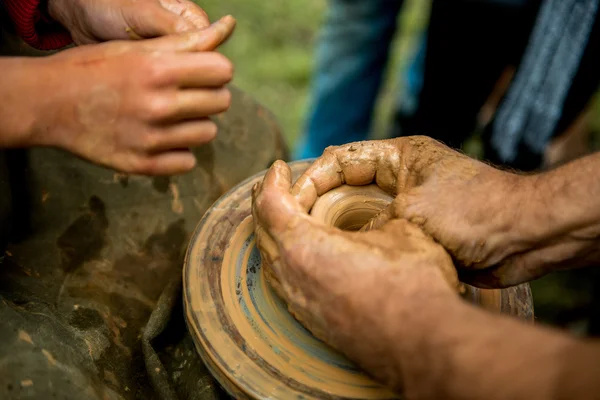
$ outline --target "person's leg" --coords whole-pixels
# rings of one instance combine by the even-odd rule
[[[428,30],[423,71],[423,84],[419,97],[418,109],[413,117],[397,113],[396,122],[401,127],[396,130],[403,135],[426,134],[455,147],[460,147],[473,131],[477,114],[500,77],[505,67],[513,62],[516,54],[522,52],[536,11],[535,1],[528,0],[508,1],[484,1],[450,0],[439,1],[433,0]]]
[[[427,36],[426,31],[421,33],[417,40],[416,51],[409,63],[407,70],[403,72],[400,78],[403,83],[403,87],[398,94],[395,107],[395,119],[390,126],[389,137],[395,137],[404,136],[403,129],[407,128],[407,121],[413,118],[418,108],[420,96],[423,84],[424,75],[425,57],[427,46]]]
[[[306,131],[295,153],[296,159],[320,156],[327,146],[366,139],[370,128],[374,106],[387,61],[389,48],[396,28],[397,16],[402,5],[403,0],[332,0],[325,25],[317,49],[317,61]]]

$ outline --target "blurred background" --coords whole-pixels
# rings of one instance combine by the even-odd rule
[[[299,134],[304,127],[309,104],[308,99],[314,62],[314,49],[327,9],[327,0],[279,1],[235,0],[223,0],[208,2],[197,0],[212,19],[228,14],[235,16],[238,22],[234,36],[222,49],[223,53],[232,59],[236,67],[234,84],[249,92],[274,113],[280,122],[290,147],[296,145]],[[401,87],[398,71],[407,68],[407,60],[414,55],[419,35],[426,27],[430,4],[428,0],[407,0],[399,17],[399,29],[394,40],[392,54],[384,87],[377,107],[373,134],[377,137],[385,136],[387,123],[391,115],[393,101]]]
[[[325,0],[280,1],[234,0],[221,0],[217,2],[198,1],[213,20],[228,13],[239,19],[237,29],[231,40],[222,48],[222,52],[233,60],[236,68],[234,83],[255,97],[275,114],[282,126],[288,145],[298,153],[298,146],[311,114],[313,105],[310,99],[316,62],[315,50],[325,22],[329,3]],[[369,138],[382,138],[391,136],[390,125],[396,111],[397,101],[407,89],[410,64],[414,62],[429,22],[432,2],[425,0],[406,0],[397,18],[397,29],[393,35],[389,60],[377,98],[369,133]],[[593,321],[595,310],[600,309],[598,301],[599,274],[592,269],[554,274],[532,283],[538,321],[566,328],[580,335],[597,334],[598,328]],[[570,133],[547,149],[542,161],[536,160],[546,168],[554,166],[598,148],[600,125],[600,97],[595,94],[566,130]],[[503,79],[510,79],[515,70],[506,69],[486,104],[478,114],[478,120],[482,125],[490,120],[493,107],[497,105],[503,94]],[[469,133],[470,137],[458,146],[471,155],[482,158],[484,152],[480,129],[476,127]],[[460,103],[462,94],[459,90],[439,98],[455,108],[453,97]],[[345,111],[352,114],[358,98],[348,97]],[[450,67],[457,61],[447,54],[442,68]],[[525,47],[525,37],[522,42],[514,43],[514,47]],[[481,26],[485,27],[486,21],[480,21]],[[484,59],[487,53],[481,48]],[[525,169],[534,169],[526,164]]]
[[[315,46],[325,19],[328,4],[327,0],[279,1],[266,2],[255,0],[222,0],[211,2],[197,0],[212,19],[228,14],[234,15],[238,21],[236,31],[232,39],[222,47],[222,52],[233,60],[236,67],[234,84],[250,93],[273,112],[280,122],[289,146],[293,148],[298,142],[298,137],[305,127],[309,105],[308,101],[312,75],[315,65]],[[430,0],[406,0],[398,17],[398,31],[395,33],[384,83],[376,106],[371,137],[382,138],[389,136],[388,130],[394,102],[405,88],[405,79],[409,63],[418,52],[419,41],[427,26],[431,5]],[[590,114],[589,123],[593,131],[600,131],[600,112]],[[600,111],[600,96],[596,96],[592,103],[594,110]],[[467,151],[478,156],[478,146],[476,142]]]

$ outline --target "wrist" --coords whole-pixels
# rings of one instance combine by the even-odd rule
[[[36,146],[35,136],[36,127],[40,126],[38,119],[40,93],[45,93],[41,77],[45,68],[43,58],[28,58],[13,57],[0,60],[2,73],[0,77],[0,91],[2,91],[2,98],[5,99],[3,106],[0,110],[0,119],[2,123],[0,130],[0,147],[12,148]]]
[[[576,194],[568,187],[579,179],[573,173],[566,177],[559,171],[560,170],[519,177],[521,189],[516,191],[511,206],[519,210],[515,215],[509,242],[512,247],[519,248],[517,251],[541,246],[548,241],[554,241],[567,236],[578,228],[587,226],[586,222],[593,224],[596,219],[585,210],[585,205],[576,201]],[[586,182],[579,182],[575,185],[584,186]]]
[[[44,95],[36,97],[31,107],[35,114],[27,136],[28,146],[60,147],[66,149],[69,142],[62,133],[66,121],[73,120],[77,104],[76,86],[66,80],[74,80],[77,75],[69,68],[70,64],[64,57],[66,53],[73,50],[65,50],[59,54],[43,58],[36,68],[36,80],[31,89],[38,93],[43,93]]]
[[[57,146],[61,148],[60,135],[56,135],[60,128],[60,121],[64,119],[64,111],[62,106],[71,95],[68,85],[63,78],[70,75],[65,70],[66,64],[56,59],[62,55],[54,55],[41,58],[11,58],[2,68],[3,73],[0,79],[0,90],[4,90],[4,98],[9,99],[0,111],[0,118],[3,122],[2,127],[0,147],[16,147]]]
[[[569,267],[588,265],[598,259],[597,247],[600,240],[600,185],[595,178],[597,167],[600,163],[600,152],[580,159],[553,170],[528,177],[532,193],[529,200],[532,208],[527,224],[523,223],[523,228],[532,239],[536,246],[541,248],[556,246],[563,243],[562,249],[553,252],[554,268],[560,267],[565,261]]]
[[[534,223],[535,216],[539,213],[539,205],[532,201],[535,194],[534,176],[511,173],[494,169],[493,173],[498,175],[489,179],[489,185],[481,190],[482,198],[480,203],[483,207],[487,228],[478,236],[484,239],[484,244],[488,246],[487,259],[482,261],[487,266],[494,265],[514,254],[530,249],[535,246],[535,238],[531,233],[531,227]]]

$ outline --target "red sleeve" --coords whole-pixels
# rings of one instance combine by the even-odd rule
[[[33,47],[42,50],[54,50],[66,46],[72,42],[69,32],[57,22],[51,19],[46,13],[41,11],[45,0],[3,0],[8,14],[16,26],[16,31],[23,40]]]

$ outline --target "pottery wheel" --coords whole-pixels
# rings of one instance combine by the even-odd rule
[[[196,229],[187,252],[184,270],[184,300],[187,323],[200,355],[218,381],[234,398],[321,399],[383,399],[395,397],[391,392],[374,381],[347,359],[317,339],[290,315],[286,306],[269,286],[261,269],[261,258],[255,243],[251,213],[251,187],[263,179],[264,171],[246,180],[218,200],[204,216]],[[473,302],[484,303],[483,298],[501,311],[531,319],[531,296],[528,286],[522,286],[503,295],[505,291],[489,291],[491,295],[482,296],[479,289],[470,288],[468,295]],[[373,185],[366,188],[370,200],[355,202],[343,212],[330,212],[315,205],[321,219],[342,228],[356,229],[349,214],[373,214],[392,199]],[[294,181],[310,164],[310,160],[291,163]],[[346,197],[332,193],[329,202],[344,202]]]

